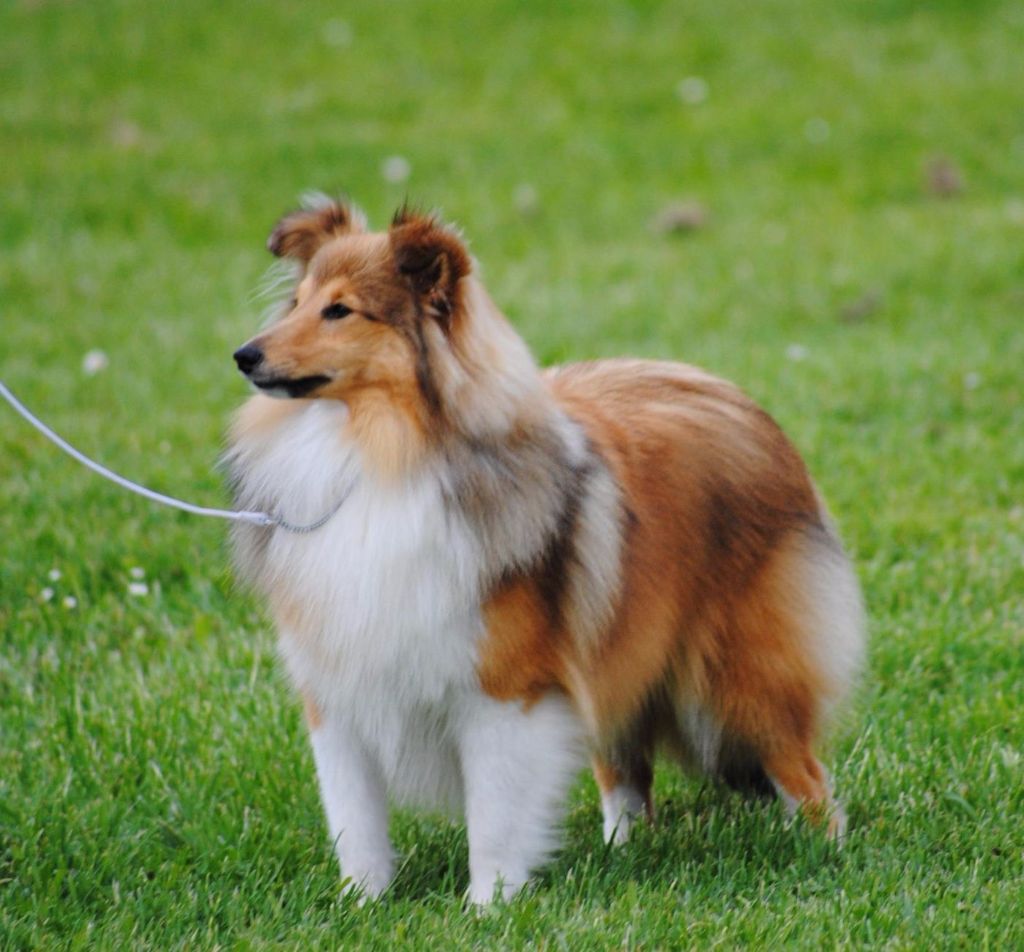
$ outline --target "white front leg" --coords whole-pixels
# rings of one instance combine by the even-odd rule
[[[340,865],[342,877],[349,880],[347,888],[361,890],[367,898],[376,898],[387,888],[394,874],[394,854],[388,836],[388,811],[386,793],[376,765],[357,736],[337,716],[328,714],[310,733],[322,799],[330,833]]]
[[[561,822],[569,789],[584,760],[583,731],[578,717],[564,697],[551,695],[527,709],[519,702],[498,702],[482,695],[467,701],[459,725],[458,745],[465,787],[466,817],[469,843],[470,899],[475,904],[487,904],[496,896],[508,898],[515,894],[558,845]]]

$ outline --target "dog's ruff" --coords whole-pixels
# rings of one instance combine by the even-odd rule
[[[235,528],[239,566],[270,602],[287,671],[303,697],[329,830],[347,883],[373,897],[387,889],[396,868],[388,833],[388,801],[465,815],[469,836],[470,898],[478,904],[516,893],[555,847],[569,786],[589,754],[601,791],[605,839],[623,842],[636,818],[651,815],[651,759],[657,749],[732,785],[773,789],[839,835],[842,816],[811,746],[859,667],[863,642],[859,589],[799,458],[771,420],[733,387],[691,367],[615,360],[540,374],[521,341],[487,297],[458,238],[433,219],[404,214],[386,235],[368,234],[345,206],[325,204],[286,217],[271,236],[271,249],[300,263],[299,292],[286,313],[237,355],[242,369],[267,392],[311,392],[308,400],[255,396],[239,414],[227,458],[239,505],[313,519],[351,486],[339,512],[316,533],[300,536],[248,525]]]

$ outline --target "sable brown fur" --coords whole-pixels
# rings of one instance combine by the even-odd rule
[[[606,792],[626,783],[641,793],[649,813],[652,757],[660,749],[735,786],[763,792],[773,787],[838,833],[842,820],[833,808],[826,774],[813,753],[828,717],[850,688],[863,646],[857,585],[805,466],[777,424],[736,387],[702,371],[680,364],[621,359],[574,365],[541,373],[476,278],[471,257],[456,234],[433,217],[402,209],[386,234],[365,233],[353,212],[340,205],[287,215],[270,236],[271,251],[300,260],[304,269],[291,312],[252,342],[264,355],[266,380],[325,377],[312,398],[341,400],[349,407],[348,437],[357,443],[371,478],[400,484],[413,473],[435,473],[452,518],[466,521],[481,544],[478,674],[480,689],[497,699],[530,705],[554,691],[570,698],[588,728],[598,786]],[[279,424],[299,401],[281,405],[257,397],[238,418],[236,439]],[[259,529],[240,529],[240,556],[250,576],[260,580]],[[339,322],[323,320],[324,307],[342,301],[354,315]]]
[[[626,776],[649,796],[650,760],[655,744],[668,746],[690,760],[689,739],[679,733],[674,712],[681,703],[698,702],[713,714],[726,735],[717,775],[733,784],[765,791],[764,772],[791,773],[797,799],[827,800],[823,777],[810,751],[819,734],[828,699],[843,694],[846,684],[831,683],[812,658],[806,622],[788,601],[790,587],[800,587],[804,559],[837,546],[824,527],[816,494],[798,455],[771,419],[729,385],[689,368],[624,361],[571,367],[548,375],[550,390],[569,415],[582,424],[630,503],[621,556],[623,588],[613,620],[596,645],[583,645],[563,628],[549,601],[567,562],[572,563],[571,539],[560,541],[557,565],[548,556],[489,603],[494,617],[482,667],[485,686],[510,697],[515,683],[525,699],[556,686],[576,696],[593,719],[595,736],[605,738],[606,759],[597,759],[597,779]],[[508,627],[520,632],[519,651],[509,645]]]

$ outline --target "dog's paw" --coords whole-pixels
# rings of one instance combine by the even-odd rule
[[[466,893],[466,900],[471,907],[481,911],[489,908],[496,904],[507,902],[511,900],[521,892],[528,880],[524,877],[517,877],[509,879],[501,876],[480,878],[472,880]]]
[[[341,891],[342,896],[354,896],[357,905],[361,907],[369,903],[379,900],[387,890],[393,880],[393,870],[390,864],[364,870],[352,870],[342,872]]]

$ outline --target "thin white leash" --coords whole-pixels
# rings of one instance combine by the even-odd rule
[[[347,488],[336,505],[321,518],[307,525],[296,525],[279,516],[257,511],[224,510],[199,506],[156,492],[122,477],[86,456],[68,443],[39,419],[0,381],[0,395],[28,422],[48,439],[73,458],[88,468],[125,489],[158,503],[196,515],[247,523],[263,527],[279,527],[290,532],[300,534],[312,532],[322,527],[339,511],[351,492],[354,484]]]

